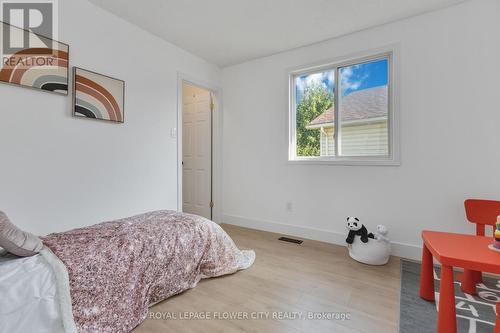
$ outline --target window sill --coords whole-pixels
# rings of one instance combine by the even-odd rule
[[[288,164],[295,164],[299,165],[303,164],[308,165],[328,165],[351,166],[400,166],[401,164],[400,159],[382,158],[362,158],[356,157],[358,158],[312,158],[290,159],[288,160]]]

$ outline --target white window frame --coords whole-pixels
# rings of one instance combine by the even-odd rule
[[[288,70],[288,119],[288,135],[287,140],[289,149],[288,154],[288,162],[294,164],[321,164],[344,165],[392,166],[397,166],[401,164],[400,160],[399,123],[399,88],[398,72],[399,62],[399,48],[396,44],[386,47],[332,60],[318,64],[314,64]],[[348,66],[387,58],[389,63],[388,84],[389,98],[388,102],[389,156],[322,156],[304,157],[296,156],[296,99],[295,78],[304,75],[329,70],[335,70],[335,89],[337,93],[340,87],[339,76],[340,68]],[[336,121],[334,139],[337,153],[340,141],[338,140],[341,128],[340,122]],[[338,107],[339,102],[335,102],[335,115],[337,116],[339,112]]]

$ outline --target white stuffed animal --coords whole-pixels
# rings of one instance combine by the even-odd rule
[[[389,243],[390,241],[388,237],[387,238],[388,231],[385,225],[377,225],[377,230],[375,233],[375,239],[378,241],[383,241]]]

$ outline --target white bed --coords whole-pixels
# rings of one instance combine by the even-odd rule
[[[213,222],[198,216],[169,211],[157,211],[45,236],[39,254],[28,257],[18,257],[10,255],[0,257],[0,332],[19,333],[33,332],[42,333],[59,333],[130,332],[146,318],[149,307],[167,298],[194,287],[202,279],[234,273],[251,266],[255,259],[255,252],[251,250],[240,251],[222,228]]]
[[[69,289],[65,292],[57,282],[55,271],[62,268],[64,271],[59,273],[65,274],[64,266],[57,268],[57,266],[62,264],[49,250],[44,248],[41,254],[29,257],[18,257],[8,254],[0,256],[0,332],[19,333],[31,332],[44,333],[58,333],[71,332],[72,329],[64,328],[63,312],[60,305],[69,301]]]

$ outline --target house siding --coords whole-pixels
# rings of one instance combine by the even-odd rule
[[[361,156],[388,155],[389,151],[389,138],[387,125],[387,121],[360,125],[348,125],[342,127],[342,156]],[[331,156],[335,155],[334,133],[334,127],[327,127],[321,133],[321,156]]]
[[[321,131],[321,138],[320,155],[323,156],[334,156],[335,154],[334,130],[334,128],[332,127],[327,127],[329,128],[324,128],[324,131]]]

